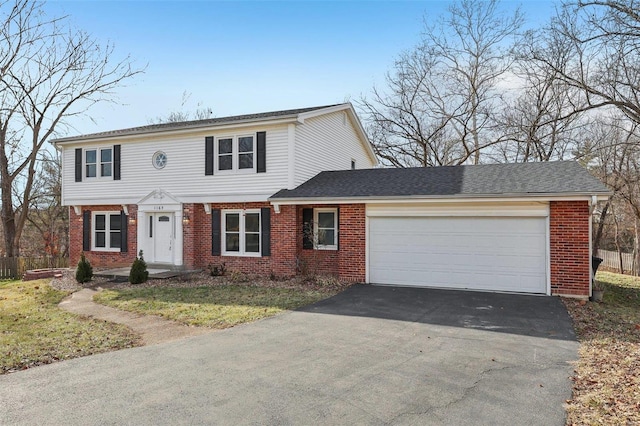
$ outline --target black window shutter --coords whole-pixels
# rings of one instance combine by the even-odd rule
[[[261,208],[261,248],[262,256],[270,256],[270,246],[271,248],[270,239],[270,213],[271,209],[268,207],[264,208]]]
[[[212,247],[211,252],[212,256],[220,256],[221,252],[221,209],[211,209],[211,229]]]
[[[303,249],[313,249],[313,208],[304,208],[303,210],[302,219],[303,225],[302,229],[303,241]]]
[[[205,175],[214,175],[214,137],[205,137]]]
[[[86,210],[87,211],[83,211],[83,251],[90,251],[91,225],[91,215],[90,211]]]
[[[339,221],[340,223],[340,210],[341,209],[337,208],[336,213],[336,244],[338,251],[340,247],[339,241],[340,241]]]
[[[257,140],[257,145],[256,143],[257,151],[257,173],[266,173],[266,132],[257,132],[256,136]]]
[[[125,214],[124,211],[120,211],[121,217],[121,231],[120,229],[121,235],[121,245],[120,252],[124,252],[122,253],[128,252],[128,215]]]
[[[82,180],[82,158],[83,154],[81,148],[77,148],[76,150],[75,148],[75,182],[81,182]]]
[[[121,180],[121,145],[114,145],[113,150],[113,179],[116,180]]]

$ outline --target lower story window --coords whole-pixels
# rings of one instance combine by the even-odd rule
[[[260,256],[260,235],[261,231],[260,226],[260,210],[230,210],[223,212],[223,228],[224,232],[223,239],[223,254],[230,255],[235,255]]]
[[[96,212],[93,215],[93,250],[115,251],[119,251],[121,247],[121,228],[122,226],[120,213]]]
[[[319,208],[314,210],[314,233],[315,239],[314,244],[316,249],[334,250],[338,249],[337,240],[338,218],[337,209],[329,209]]]

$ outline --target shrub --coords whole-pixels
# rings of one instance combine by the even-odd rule
[[[77,266],[75,277],[77,282],[82,284],[88,282],[92,280],[93,273],[93,269],[89,261],[85,257],[83,252]]]
[[[146,282],[149,274],[147,270],[147,265],[143,257],[143,252],[141,249],[138,256],[135,260],[132,265],[129,276],[129,282],[132,284],[140,284]]]
[[[220,276],[224,276],[226,273],[226,267],[225,263],[220,264],[222,265],[214,265],[210,264],[209,267],[210,275],[214,277]]]

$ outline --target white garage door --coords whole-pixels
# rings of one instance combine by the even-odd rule
[[[534,293],[546,293],[546,219],[538,217],[371,217],[369,224],[369,279],[371,283],[411,286],[438,287]]]

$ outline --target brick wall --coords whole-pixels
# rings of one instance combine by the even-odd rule
[[[589,224],[590,218],[588,201],[558,201],[550,203],[550,258],[551,292],[555,295],[589,296],[590,272],[590,258]]]
[[[136,224],[127,221],[128,236],[128,252],[119,252],[91,251],[85,252],[85,257],[91,262],[92,266],[99,267],[119,267],[130,266],[133,262],[136,256],[137,236]],[[70,224],[69,228],[70,248],[70,266],[73,267],[78,264],[83,247],[83,217],[82,212],[86,210],[93,211],[109,212],[122,210],[122,205],[115,205],[113,206],[82,206],[82,210],[79,215],[75,215],[75,210],[71,206],[69,212],[69,218]],[[137,205],[128,205],[129,218],[136,218],[137,212]]]
[[[297,226],[298,234],[297,243],[298,257],[300,261],[302,272],[305,273],[335,276],[342,280],[356,282],[365,282],[365,204],[349,204],[347,205],[313,205],[297,206]],[[304,208],[339,208],[339,250],[326,250],[302,249],[302,231],[303,227],[302,212]]]
[[[271,208],[271,255],[258,257],[222,256],[211,256],[211,216],[206,214],[202,204],[193,205],[194,212],[192,221],[189,227],[193,231],[185,230],[185,250],[187,250],[187,233],[192,232],[194,252],[193,257],[193,265],[199,268],[206,268],[210,265],[221,265],[223,262],[228,270],[246,273],[268,275],[273,274],[279,277],[290,277],[296,275],[296,218],[294,206],[282,206],[279,214]],[[211,209],[256,209],[272,206],[266,202],[264,203],[234,203],[212,204]],[[189,253],[185,252],[185,263]]]

